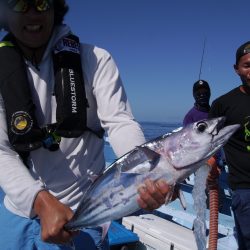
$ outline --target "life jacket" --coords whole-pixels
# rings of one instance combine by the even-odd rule
[[[43,127],[39,127],[35,114],[36,107],[33,102],[28,80],[26,65],[18,46],[15,46],[15,40],[8,34],[0,44],[0,92],[4,102],[9,140],[14,149],[21,154],[43,147],[53,151],[58,149],[61,137],[70,138],[75,138],[80,136],[87,130],[92,130],[87,127],[87,110],[88,104],[85,91],[81,62],[79,38],[72,34],[61,39],[57,44],[53,52],[53,59],[55,79],[55,84],[54,91],[57,104],[56,113],[56,123],[48,124]],[[103,136],[103,130],[95,134],[101,137]]]

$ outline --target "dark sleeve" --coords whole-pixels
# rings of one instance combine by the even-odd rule
[[[216,100],[212,103],[208,116],[208,118],[214,118],[222,116],[222,107],[219,101],[217,100]],[[221,162],[222,158],[223,159],[222,155],[224,155],[222,147],[214,156],[216,160],[218,166],[220,166]]]
[[[220,100],[216,100],[212,103],[208,116],[208,118],[214,118],[218,117],[223,116],[222,111],[222,107],[219,101]]]

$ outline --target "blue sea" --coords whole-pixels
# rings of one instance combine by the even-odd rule
[[[142,121],[144,122],[139,122],[141,126],[145,137],[147,141],[149,141],[157,137],[170,132],[177,128],[181,127],[183,125],[180,123],[176,123],[156,122],[150,122]],[[104,148],[105,157],[107,164],[109,164],[113,162],[116,158],[114,153],[107,139],[105,143],[105,150]]]
[[[141,125],[145,136],[147,141],[150,140],[151,140],[159,136],[170,132],[177,128],[182,126],[182,124],[180,123],[173,123],[155,122],[140,122],[140,126]]]

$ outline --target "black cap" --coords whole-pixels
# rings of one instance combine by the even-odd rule
[[[239,47],[236,52],[236,63],[237,65],[241,57],[245,55],[246,54],[250,53],[250,41],[248,41],[246,42]]]
[[[209,90],[210,93],[210,88],[208,82],[204,80],[199,80],[195,82],[193,86],[193,93],[194,93],[198,90],[202,88],[204,88],[208,90]]]

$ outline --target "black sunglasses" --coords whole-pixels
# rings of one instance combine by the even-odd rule
[[[243,53],[246,54],[250,53],[250,48],[248,47],[244,49]]]
[[[10,0],[6,2],[8,6],[12,11],[19,13],[23,13],[27,12],[30,7],[32,6],[39,12],[44,12],[48,10],[52,7],[52,0]]]

